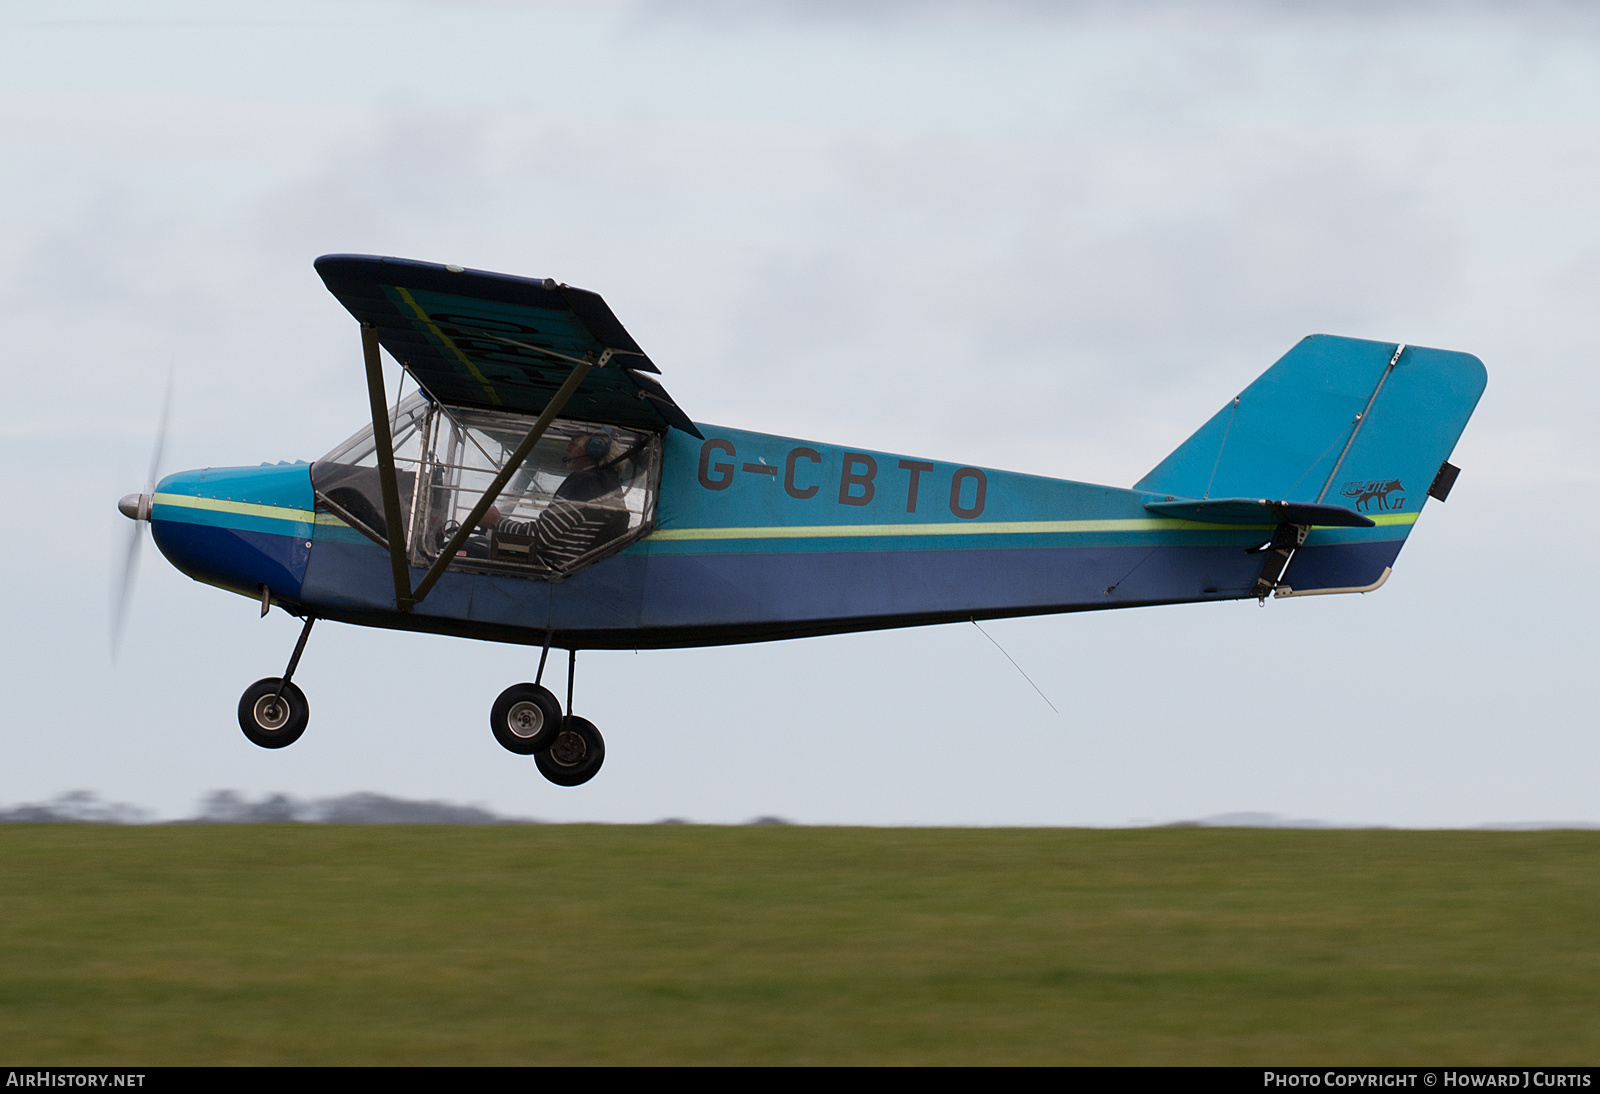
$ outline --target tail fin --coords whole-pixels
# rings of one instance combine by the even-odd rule
[[[1294,555],[1278,594],[1364,590],[1381,585],[1435,482],[1442,470],[1486,386],[1487,373],[1479,359],[1463,353],[1314,334],[1305,338],[1135,485],[1135,489],[1187,499],[1250,498],[1299,503],[1340,505],[1373,519],[1377,528],[1317,528]]]

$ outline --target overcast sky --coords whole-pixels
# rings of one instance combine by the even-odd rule
[[[0,451],[5,454],[0,805],[82,788],[177,817],[214,789],[318,797],[366,790],[552,819],[740,821],[765,813],[816,823],[1129,825],[1252,810],[1349,823],[1442,826],[1529,820],[1600,821],[1595,693],[1600,379],[1600,18],[1581,4],[723,4],[316,3],[0,4]],[[661,368],[667,388],[697,421],[1128,486],[1305,333],[1325,332],[1471,351],[1487,363],[1490,386],[1453,459],[1466,470],[1447,505],[1430,504],[1384,590],[1365,596],[1175,607],[998,622],[987,627],[1062,711],[1058,716],[970,624],[709,650],[580,655],[577,707],[607,735],[606,769],[583,789],[557,789],[491,740],[486,712],[503,686],[531,677],[538,651],[322,624],[297,674],[313,711],[305,738],[279,753],[249,745],[233,713],[246,684],[282,672],[299,623],[185,578],[147,548],[122,657],[107,655],[109,579],[128,528],[114,501],[143,484],[169,366],[177,378],[165,470],[316,458],[361,425],[365,398],[356,327],[310,266],[329,251],[391,254],[561,280],[600,292]]]

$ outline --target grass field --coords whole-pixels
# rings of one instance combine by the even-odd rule
[[[0,1064],[765,1062],[772,1063],[1596,1063],[1600,1058],[1600,834],[1200,829],[1071,830],[648,826],[389,827],[0,825]]]

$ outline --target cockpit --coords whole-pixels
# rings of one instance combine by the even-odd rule
[[[654,433],[557,418],[547,430],[466,539],[449,568],[558,580],[640,539],[652,526],[661,459],[661,438]],[[466,520],[528,432],[530,416],[446,406],[418,392],[405,399],[390,414],[401,515],[411,566],[428,568]],[[387,547],[387,529],[373,428],[368,425],[311,466],[317,509]]]

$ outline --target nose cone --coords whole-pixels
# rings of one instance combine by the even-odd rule
[[[152,531],[157,546],[176,568],[196,579],[259,599],[261,585],[267,585],[276,597],[297,601],[310,552],[314,520],[314,501],[307,463],[249,468],[228,468],[183,472],[167,477],[156,487],[151,506]]]
[[[118,503],[118,509],[125,516],[132,520],[141,521],[149,521],[151,517],[153,495],[148,493],[125,495]]]

